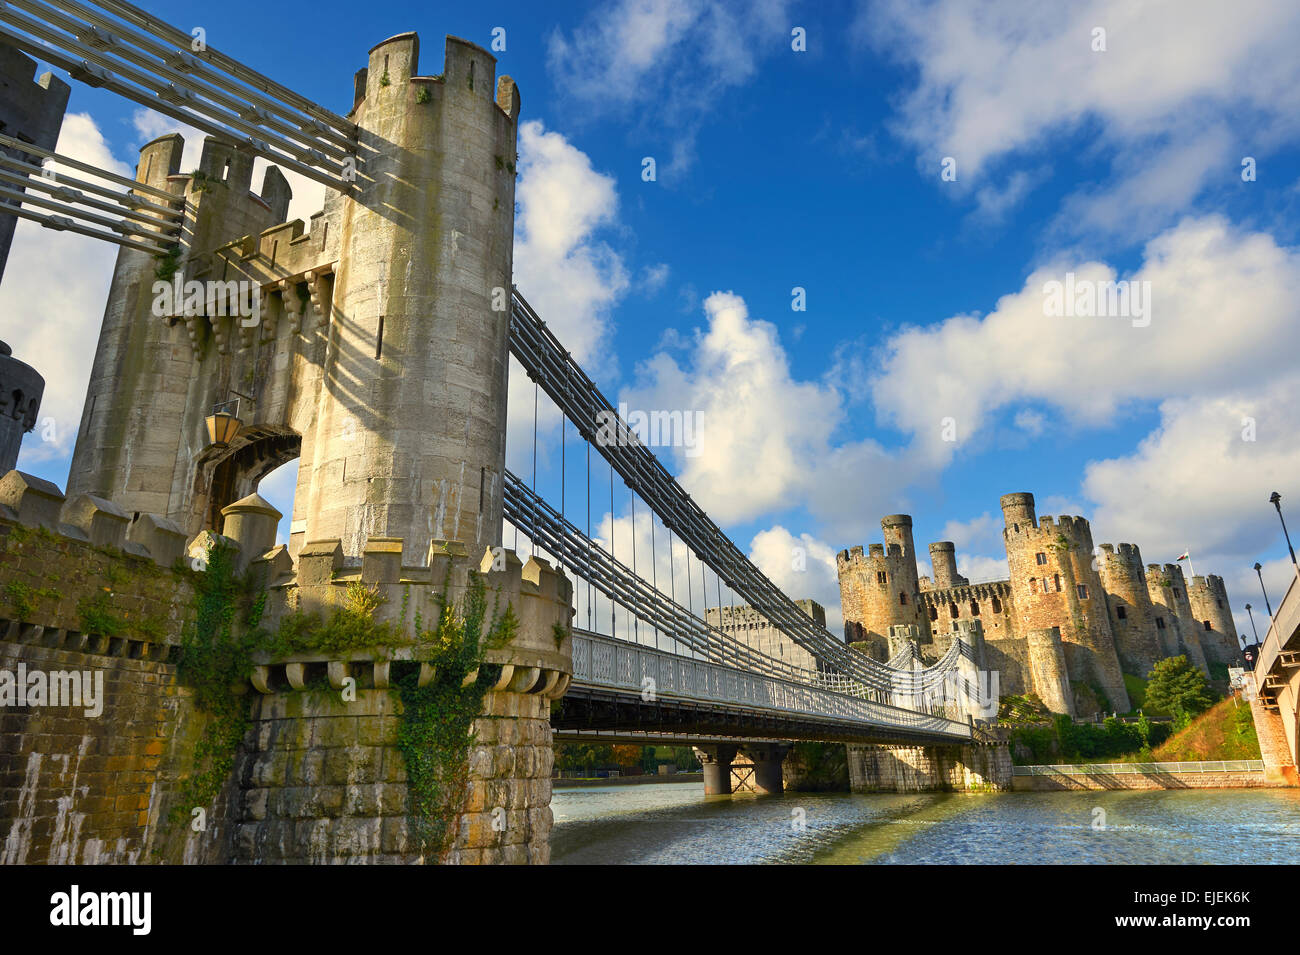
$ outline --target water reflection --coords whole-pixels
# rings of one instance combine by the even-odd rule
[[[557,790],[552,803],[556,824],[552,837],[552,862],[559,864],[638,863],[1000,864],[1291,863],[1300,854],[1300,793],[1295,790],[1230,790],[1046,793],[864,795],[791,793],[778,797],[704,797],[698,782]]]

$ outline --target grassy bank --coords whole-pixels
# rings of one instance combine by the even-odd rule
[[[1152,758],[1156,761],[1233,760],[1261,758],[1258,740],[1249,705],[1230,697],[1219,702],[1165,742],[1154,749]]]

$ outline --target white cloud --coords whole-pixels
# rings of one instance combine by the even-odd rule
[[[514,274],[519,290],[592,377],[607,377],[618,371],[610,341],[613,305],[631,283],[621,256],[597,235],[617,225],[618,197],[613,178],[594,169],[588,156],[568,142],[561,134],[546,130],[541,122],[531,120],[520,127]],[[531,465],[535,386],[512,359],[509,386],[507,451],[514,471]],[[541,450],[542,462],[555,437],[560,417],[544,394],[538,403],[538,433],[548,446]]]
[[[548,64],[560,91],[581,105],[589,116],[636,107],[657,134],[668,136],[669,162],[659,161],[660,179],[682,172],[693,162],[696,136],[708,113],[725,104],[728,91],[752,78],[763,55],[789,49],[791,24],[786,16],[789,0],[762,0],[748,3],[689,0],[618,0],[591,13],[569,36],[557,29],[548,41]]]
[[[679,480],[714,519],[726,524],[803,506],[819,517],[850,520],[874,512],[873,505],[906,483],[912,472],[908,462],[894,461],[875,442],[836,443],[836,434],[846,417],[841,393],[826,383],[794,379],[774,324],[750,317],[743,299],[731,292],[715,292],[704,301],[708,326],[695,332],[695,347],[679,359],[661,350],[637,368],[637,382],[620,396],[630,409],[698,415],[699,431],[695,448],[655,449],[676,462]],[[890,485],[864,487],[863,475],[882,472],[889,467]]]
[[[1292,54],[1300,34],[1300,6],[1253,0],[1226,5],[1213,0],[1166,0],[1137,4],[1119,0],[1087,0],[1067,6],[988,0],[966,3],[917,3],[910,0],[882,0],[865,8],[854,30],[860,41],[915,68],[915,84],[902,99],[895,130],[919,151],[918,164],[937,179],[940,157],[955,156],[960,167],[957,188],[963,195],[975,188],[1011,202],[1018,199],[1024,158],[1082,130],[1095,130],[1096,154],[1114,158],[1115,184],[1092,191],[1058,223],[1066,228],[1131,233],[1134,215],[1154,226],[1199,194],[1215,175],[1229,181],[1239,170],[1241,143],[1250,143],[1248,154],[1273,152],[1300,132],[1300,61]],[[1105,28],[1107,51],[1093,52],[1093,29]]]
[[[1143,328],[1124,318],[1046,317],[1043,284],[1073,270],[1078,280],[1103,281],[1119,278],[1110,267],[1094,261],[1040,269],[1028,278],[1022,290],[1002,297],[988,316],[959,315],[930,327],[905,329],[887,341],[872,390],[878,415],[917,438],[935,462],[947,462],[956,447],[980,434],[997,411],[1012,405],[1033,404],[1060,409],[1069,424],[1110,424],[1118,410],[1132,401],[1164,399],[1172,395],[1223,394],[1241,380],[1266,380],[1288,369],[1300,339],[1300,327],[1294,320],[1294,303],[1300,293],[1300,254],[1277,245],[1271,236],[1234,229],[1220,217],[1186,220],[1149,242],[1142,267],[1128,279],[1151,282],[1151,321]],[[946,416],[957,420],[957,442],[944,442],[940,424]],[[934,375],[941,368],[961,368],[961,374]]]
[[[60,459],[70,452],[75,440],[117,249],[114,245],[101,240],[48,230],[34,223],[19,220],[0,292],[0,313],[6,320],[0,334],[13,348],[15,356],[33,366],[45,378],[46,386],[39,416],[53,420],[53,441],[42,441],[42,426],[24,439],[19,465],[24,468]],[[94,121],[88,114],[72,114],[65,117],[55,151],[123,176],[131,176],[134,170],[114,157]]]
[[[796,535],[781,525],[776,525],[755,535],[750,542],[749,559],[785,593],[795,601],[812,598],[826,609],[826,627],[832,634],[843,635],[843,626],[835,549],[807,533]]]

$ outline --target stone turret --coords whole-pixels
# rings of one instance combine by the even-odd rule
[[[1080,516],[1036,517],[1033,494],[1022,492],[1001,497],[1005,524],[1004,533],[1011,583],[1020,629],[1025,632],[1059,627],[1071,685],[1094,684],[1103,692],[1109,709],[1125,713],[1130,707],[1108,615],[1105,592],[1099,573],[1094,567],[1093,544],[1089,522]]]
[[[1199,633],[1202,649],[1208,662],[1231,666],[1240,666],[1241,656],[1240,645],[1223,579],[1217,575],[1193,576],[1188,592],[1194,623],[1200,627]]]
[[[35,369],[12,356],[12,350],[6,342],[0,341],[0,475],[4,475],[15,468],[24,434],[35,428],[45,383],[43,378]],[[0,220],[13,218],[8,216],[0,216]]]
[[[837,555],[837,566],[847,642],[867,641],[883,648],[891,626],[915,626],[922,641],[928,643],[930,631],[928,616],[923,612],[912,532],[912,518],[907,515],[891,515],[881,520],[885,544],[872,544],[865,556],[860,545]]]
[[[957,573],[955,550],[955,544],[950,541],[942,541],[929,544],[929,551],[933,569],[932,587],[936,590],[946,589],[969,583],[966,579]]]
[[[1148,591],[1150,595],[1165,656],[1185,655],[1189,662],[1209,676],[1209,668],[1201,643],[1199,629],[1192,612],[1187,588],[1181,566],[1173,562],[1162,565],[1149,564],[1147,568]]]
[[[1144,677],[1163,655],[1140,551],[1136,545],[1123,543],[1116,545],[1100,544],[1100,575],[1107,594],[1111,628],[1115,637],[1116,649],[1125,672]]]
[[[349,562],[359,561],[370,537],[402,540],[406,565],[425,560],[433,539],[459,540],[473,552],[498,543],[501,533],[518,92],[509,77],[496,78],[494,57],[474,44],[448,37],[441,75],[420,75],[418,37],[408,32],[374,46],[354,83],[353,121],[359,130],[357,179],[351,192],[329,192],[324,209],[309,224],[281,221],[291,196],[283,175],[271,169],[254,194],[251,157],[229,142],[208,138],[195,171],[180,172],[181,137],[163,137],[141,150],[137,181],[171,192],[186,213],[176,256],[164,259],[125,249],[118,256],[69,479],[69,496],[90,493],[132,511],[165,514],[191,534],[222,530],[225,507],[253,493],[260,478],[285,461],[300,458],[288,548],[291,557],[312,540],[338,539]],[[204,421],[217,407],[236,402],[242,428],[230,442],[211,444]],[[216,287],[229,283],[260,302],[259,314],[230,314]],[[178,309],[167,283],[185,292],[186,307]]]

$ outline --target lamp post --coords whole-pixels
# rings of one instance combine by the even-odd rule
[[[1279,516],[1288,546],[1293,566],[1298,566],[1295,552],[1289,539],[1289,535],[1285,523],[1280,507],[1280,501],[1281,497],[1279,493],[1274,491],[1269,498],[1270,502],[1274,504]]]
[[[1252,625],[1252,630],[1255,637],[1255,643],[1258,644],[1259,640],[1257,630],[1253,620],[1252,606],[1246,603],[1245,608],[1248,612],[1248,616]]]
[[[1262,578],[1262,565],[1257,561],[1254,566],[1258,576],[1266,604],[1266,609],[1271,622],[1272,615],[1271,612],[1271,606],[1269,602]]]

